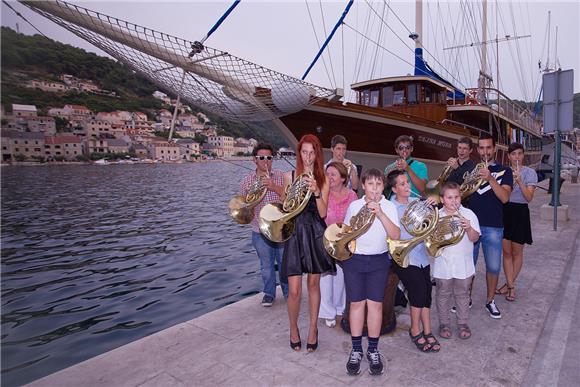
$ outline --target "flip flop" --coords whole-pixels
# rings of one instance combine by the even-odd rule
[[[503,295],[508,293],[508,291],[509,287],[508,287],[507,283],[503,283],[505,284],[501,286],[502,287],[496,289],[495,292],[495,294],[499,295]]]
[[[516,300],[515,291],[515,287],[510,287],[506,288],[508,289],[506,297],[505,297],[507,301],[508,301],[512,302]]]

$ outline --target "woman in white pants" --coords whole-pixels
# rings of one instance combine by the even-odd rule
[[[343,221],[347,210],[350,203],[358,198],[355,192],[347,187],[348,173],[346,168],[343,163],[337,162],[330,162],[326,168],[326,172],[329,182],[330,190],[327,209],[327,214],[325,221],[327,225]],[[336,324],[336,316],[343,314],[345,307],[345,291],[343,271],[341,267],[337,265],[337,273],[334,275],[328,274],[322,276],[320,281],[321,303],[319,313],[319,318],[323,318],[328,327],[334,327]]]

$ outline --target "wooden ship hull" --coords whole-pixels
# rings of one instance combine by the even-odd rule
[[[449,157],[456,157],[456,148],[458,139],[465,136],[469,137],[476,143],[481,132],[490,133],[495,139],[497,146],[497,161],[508,165],[507,148],[510,143],[516,141],[523,143],[526,148],[526,164],[534,168],[539,164],[541,155],[541,139],[539,122],[526,118],[525,110],[517,106],[504,96],[499,105],[478,103],[472,98],[467,97],[462,100],[451,100],[447,98],[448,88],[440,82],[424,76],[386,78],[353,86],[361,103],[343,103],[339,101],[320,101],[296,113],[281,117],[275,122],[291,146],[295,146],[303,135],[311,133],[317,135],[325,148],[326,156],[330,157],[329,145],[333,136],[339,134],[348,139],[348,158],[365,168],[383,168],[397,158],[394,148],[395,139],[402,134],[412,136],[414,140],[413,157],[428,164],[430,177],[436,178]],[[399,103],[395,105],[386,95],[385,88],[394,88],[402,91]],[[418,91],[414,97],[408,94],[411,84]],[[475,148],[471,155],[475,162],[480,161]],[[376,91],[376,100],[367,99],[366,95]]]

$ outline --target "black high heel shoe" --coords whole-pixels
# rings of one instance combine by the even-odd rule
[[[299,340],[296,342],[292,342],[291,338],[290,341],[290,346],[292,350],[296,351],[300,351],[301,349],[301,340],[299,336]]]
[[[317,329],[316,338],[316,342],[312,344],[309,343],[308,342],[306,347],[308,352],[314,352],[318,347],[318,331]]]

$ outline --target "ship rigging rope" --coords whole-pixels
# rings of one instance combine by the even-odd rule
[[[405,28],[410,35],[412,32],[399,17],[393,9],[389,6],[385,0],[383,0],[383,1],[395,16],[399,21],[404,28]]]
[[[436,56],[432,54],[429,50],[423,46],[423,52],[429,55],[440,67],[440,69],[446,73],[446,77],[450,77],[456,82],[457,82],[465,89],[466,87],[463,82],[452,74],[439,60]],[[395,16],[407,31],[411,34],[411,31],[399,17],[396,13],[388,4],[385,0],[382,0],[385,4]],[[410,47],[391,29],[397,38],[412,52],[415,57],[416,55],[414,49]],[[367,0],[366,1],[367,5],[372,9],[374,13],[378,16],[378,14],[372,7]],[[383,19],[379,17],[382,23],[387,24]],[[387,50],[387,52],[392,53],[391,51]],[[381,48],[386,49],[382,45]],[[412,64],[413,68],[416,65]],[[391,27],[387,25],[389,29]],[[419,39],[423,39],[420,36]],[[364,36],[368,39],[370,38]],[[397,56],[399,59],[401,58]]]
[[[240,2],[242,0],[235,0],[234,2],[228,9],[220,18],[208,32],[204,38],[199,42],[203,44],[216,30],[217,30],[222,23],[229,15],[235,8]]]
[[[48,38],[44,33],[40,31],[37,27],[28,20],[20,13],[11,6],[6,0],[2,0],[3,3],[9,8],[19,17],[22,19],[38,32],[40,34],[46,38]]]
[[[308,13],[312,28],[314,33],[319,51],[321,47],[320,42],[318,37],[313,19],[311,13],[308,3],[308,0],[305,0],[305,2]],[[326,57],[322,56],[323,64],[331,87],[335,87],[333,84],[326,62],[325,58]]]
[[[330,50],[326,50],[330,66],[331,72],[332,78],[333,76],[334,85],[335,89],[337,87],[337,83],[336,81],[334,67],[333,69],[332,57],[330,53]],[[323,26],[324,36],[328,36],[326,27],[324,14],[322,6],[322,2],[323,1],[319,0],[319,2],[321,17]]]
[[[374,75],[376,67],[377,60],[379,49],[378,45],[377,47],[376,45],[374,52],[371,70],[369,79],[374,79]],[[384,21],[385,4],[383,3],[382,15],[380,17],[377,13],[377,15],[383,23],[383,24],[387,24]],[[377,40],[380,42],[381,41],[381,37],[383,30],[382,25],[379,31]]]
[[[345,71],[345,59],[344,40],[344,24],[341,24],[341,36],[342,56],[341,54],[342,60],[342,78],[343,92],[343,96],[344,94],[344,90],[346,90]]]
[[[514,43],[516,47],[517,57],[520,70],[517,73],[521,83],[522,91],[526,102],[529,100],[529,91],[526,83],[524,77],[524,67],[522,61],[522,55],[520,45],[517,39]],[[514,14],[513,3],[509,2],[511,12],[510,12],[513,29],[514,35],[518,37],[515,18]]]
[[[457,46],[458,42],[457,41],[459,37],[455,32],[456,31],[454,23],[459,23],[459,18],[451,17],[451,12],[449,2],[447,2],[447,10],[448,17],[444,18],[443,12],[444,12],[439,1],[437,0],[437,15],[438,23],[442,26],[444,38],[444,42],[450,43],[447,46]],[[445,67],[449,69],[450,73],[454,74],[458,77],[460,77],[459,70],[459,61],[464,48],[456,49],[454,54],[452,51],[449,55],[444,55],[445,63]],[[449,38],[449,32],[446,24],[450,24],[451,33],[452,39]]]
[[[354,2],[354,0],[349,0],[341,15],[324,42],[317,53],[315,57],[309,66],[306,70],[301,78],[303,81],[307,77],[309,73],[319,58],[323,53],[323,52],[331,41],[334,35],[339,27],[343,22]]]
[[[343,23],[353,31],[369,41],[370,42],[378,46],[379,47],[405,63],[409,64],[410,66],[414,66],[414,63],[412,63],[404,59],[403,58],[387,48],[383,46],[379,43],[364,35],[359,31],[355,29],[347,23]],[[451,77],[463,87],[466,88],[466,87],[461,81],[450,74]]]
[[[334,91],[311,84],[206,46],[197,52],[196,43],[141,26],[62,1],[41,2],[31,1],[21,1],[24,5],[84,39],[148,79],[166,92],[179,95],[183,101],[228,119],[240,122],[263,122],[299,111],[320,100],[334,96]],[[179,93],[181,86],[184,92]],[[184,71],[188,74],[183,78]]]
[[[365,38],[368,33],[371,26],[371,13],[368,9],[367,13],[365,25],[365,34],[361,36],[362,40],[359,52],[356,59],[355,70],[352,78],[356,83],[360,78],[360,74],[363,64],[364,59],[366,56],[366,52],[369,44],[369,40]],[[348,26],[345,21],[344,24]],[[358,19],[357,22],[358,25]]]
[[[408,49],[412,52],[414,52],[414,49],[407,44],[393,29],[384,19],[384,18],[379,15],[369,2],[368,0],[364,0],[370,9],[386,27],[390,29],[393,33],[403,44]],[[379,36],[379,41],[380,39],[380,34]]]

